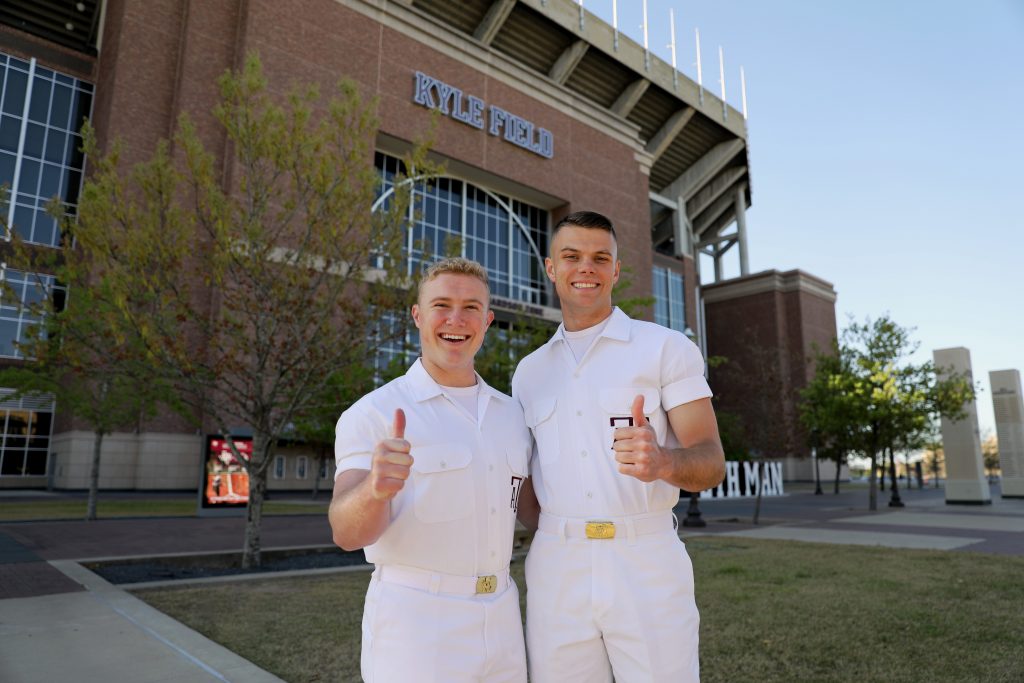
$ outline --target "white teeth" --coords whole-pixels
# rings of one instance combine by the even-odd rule
[[[457,341],[463,341],[469,338],[468,336],[462,335],[444,334],[439,335],[444,339],[448,340]]]
[[[595,283],[573,283],[572,287],[579,288],[585,288],[587,289],[596,288],[599,286]]]

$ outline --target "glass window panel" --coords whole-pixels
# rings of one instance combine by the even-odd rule
[[[54,78],[55,72],[47,68],[37,65],[35,73],[37,80],[41,78],[50,81]]]
[[[68,128],[71,105],[72,93],[72,88],[59,84],[54,87],[49,120],[50,125],[64,129]]]
[[[73,99],[70,124],[70,131],[79,132],[85,120],[90,115],[92,96],[79,90],[74,93]]]
[[[43,210],[37,210],[33,236],[33,240],[35,243],[53,246],[57,245],[58,230],[55,220]]]
[[[21,175],[18,179],[18,192],[20,192],[34,196],[39,192],[39,162],[28,159],[21,159]]]
[[[44,162],[42,172],[42,181],[39,185],[38,196],[46,200],[59,195],[60,185],[60,180],[62,169],[60,166]]]
[[[25,474],[31,476],[40,476],[46,474],[48,453],[48,450],[34,450],[30,449],[27,452],[25,463]]]
[[[2,462],[0,462],[0,475],[20,476],[23,474],[24,460],[24,452],[21,450],[13,450],[4,448],[2,456]]]
[[[4,91],[3,112],[21,117],[23,113],[27,83],[28,79],[27,73],[15,70],[8,71],[7,80]]]
[[[25,238],[31,235],[33,220],[35,213],[34,209],[20,205],[15,208],[13,223],[13,228]]]
[[[77,150],[82,144],[81,136],[76,134],[69,134],[67,137],[67,148],[64,156],[62,160],[63,163],[73,166],[80,167],[80,164],[77,165],[71,162],[78,156],[80,157],[80,154]]]
[[[0,149],[12,152],[17,153],[20,135],[20,120],[12,116],[5,116],[0,117]]]
[[[48,132],[46,143],[45,156],[46,160],[60,164],[64,163],[67,141],[67,134],[63,132],[57,131],[51,128]]]
[[[26,435],[28,431],[29,415],[29,411],[17,411],[13,410],[9,412],[6,431],[8,438],[12,435],[17,435],[22,436]]]
[[[68,141],[68,148],[64,163],[67,165],[77,169],[82,169],[84,165],[84,155],[81,150],[82,140],[80,135],[70,135]]]
[[[18,335],[19,325],[17,320],[0,319],[0,356],[11,357],[20,357],[16,353],[14,342]]]
[[[42,158],[43,148],[45,136],[45,126],[31,122],[27,125],[25,141],[23,152],[26,155],[37,159]]]
[[[46,123],[49,108],[52,85],[49,80],[40,78],[37,76],[34,81],[29,109],[29,120],[41,123]]]
[[[9,192],[12,185],[16,162],[16,155],[0,152],[0,185],[5,186]]]

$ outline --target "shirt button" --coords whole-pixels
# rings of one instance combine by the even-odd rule
[[[491,509],[491,513],[492,515],[496,514],[496,510],[493,506]]]
[[[492,549],[491,553],[490,553],[493,558],[496,554],[496,551],[493,551]]]
[[[446,468],[446,461],[441,460],[440,465],[442,469]]]
[[[582,411],[578,410],[576,412],[577,417],[578,416],[582,416]]]
[[[586,450],[582,450],[584,451],[581,451],[581,457],[587,457],[587,453],[588,454]]]
[[[589,490],[586,494],[588,498],[593,498],[593,493],[590,491]]]
[[[488,466],[489,471],[493,471],[494,469],[493,463]]]

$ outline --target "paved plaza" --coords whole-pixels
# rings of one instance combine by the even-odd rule
[[[88,523],[79,520],[0,523],[0,680],[11,683],[75,680],[83,683],[142,682],[275,681],[279,679],[142,602],[122,587],[114,586],[80,565],[80,561],[240,550],[244,519],[166,517],[160,518],[107,519]],[[786,495],[762,499],[759,525],[752,525],[753,499],[701,500],[703,528],[681,527],[682,538],[712,535],[1024,556],[1024,500],[1002,499],[994,485],[991,506],[946,505],[942,489],[900,491],[905,508],[888,508],[889,492],[879,493],[879,510],[867,511],[868,493],[863,486],[843,484],[841,494],[814,495],[811,486],[789,484]],[[323,514],[264,517],[264,549],[330,545],[330,531]],[[28,493],[0,492],[0,500],[29,499]],[[687,500],[676,509],[680,519],[686,518]]]

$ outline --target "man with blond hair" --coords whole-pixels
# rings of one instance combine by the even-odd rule
[[[420,334],[421,356],[404,375],[365,396],[341,415],[336,428],[336,477],[329,517],[335,543],[346,550],[362,549],[375,567],[366,596],[362,626],[361,674],[368,683],[477,681],[523,683],[527,677],[518,590],[508,573],[521,483],[526,477],[531,441],[519,404],[486,384],[474,370],[474,359],[492,319],[486,270],[475,261],[450,257],[431,266],[422,277],[411,314]]]

